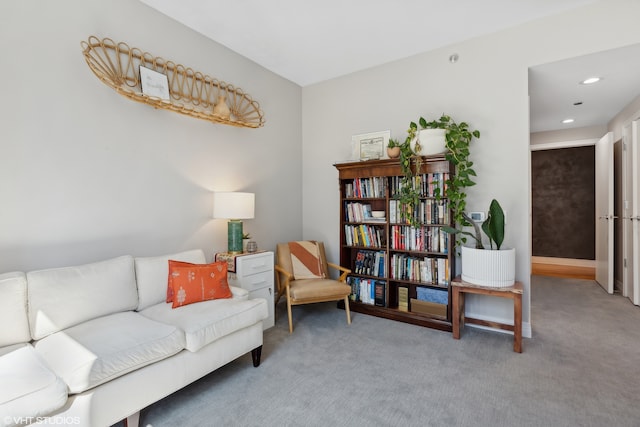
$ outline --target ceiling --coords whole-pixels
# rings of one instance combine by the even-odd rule
[[[140,0],[140,1],[298,85],[305,86],[522,24],[526,22],[563,12],[595,2],[590,0],[452,0],[445,2],[438,0],[225,0]],[[640,55],[635,51],[621,52],[625,59],[621,62],[613,51],[602,60],[593,55],[536,67],[530,70],[531,132],[569,127],[578,127],[605,124],[636,95],[629,88],[639,88]],[[576,88],[577,82],[595,73],[603,77],[603,82],[593,86]],[[438,15],[455,17],[455,31],[451,27],[451,20],[437,19]],[[576,117],[572,125],[562,125],[560,121],[569,116]],[[584,102],[579,108],[572,105],[577,101]]]
[[[640,94],[640,44],[568,59],[535,67],[529,68],[530,122],[530,132],[536,132],[570,128],[605,125],[618,113]],[[602,77],[601,81],[592,85],[578,84],[583,80],[593,76]],[[560,123],[567,118],[574,118],[575,122],[567,125]]]

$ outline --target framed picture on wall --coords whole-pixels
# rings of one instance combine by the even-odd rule
[[[358,160],[371,160],[387,158],[386,149],[390,136],[390,130],[376,132],[356,135],[352,135],[352,158]]]
[[[156,97],[165,100],[170,100],[169,93],[168,79],[166,75],[155,71],[141,65],[139,68],[140,73],[141,89],[144,95]]]

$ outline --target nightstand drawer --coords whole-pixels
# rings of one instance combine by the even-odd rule
[[[243,254],[235,256],[225,253],[216,254],[213,259],[217,260],[220,258],[228,262],[229,267],[229,271],[227,276],[229,285],[242,288],[249,292],[249,299],[259,298],[263,298],[267,300],[268,310],[268,318],[263,320],[263,330],[274,326],[275,315],[274,314],[274,254],[271,250],[262,252]]]
[[[273,286],[274,279],[272,270],[264,272],[241,277],[240,275],[233,273],[228,273],[228,279],[229,285],[243,288],[249,291]]]
[[[273,270],[273,256],[271,252],[266,253],[253,256],[240,257],[236,258],[236,272],[239,276],[244,277],[263,272],[269,272]]]

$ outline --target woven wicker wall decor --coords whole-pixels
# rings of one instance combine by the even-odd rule
[[[120,94],[135,101],[145,103],[157,108],[165,109],[212,122],[241,127],[257,128],[264,125],[263,113],[258,103],[241,89],[179,64],[152,55],[137,48],[131,48],[125,43],[117,43],[108,38],[100,39],[91,35],[87,41],[82,41],[81,45],[86,62],[95,75],[104,83]],[[167,76],[170,99],[163,99],[141,93],[140,65]],[[220,114],[220,105],[214,110],[218,102],[226,102],[230,114]]]

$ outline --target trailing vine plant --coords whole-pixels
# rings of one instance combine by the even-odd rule
[[[480,138],[480,131],[472,130],[466,122],[457,123],[449,116],[444,114],[437,120],[427,121],[421,116],[417,124],[412,121],[407,132],[407,137],[401,145],[400,165],[403,175],[400,188],[396,197],[405,208],[403,212],[403,219],[415,227],[421,226],[414,214],[421,198],[420,188],[415,186],[415,176],[419,174],[422,163],[422,157],[411,150],[410,143],[417,135],[419,123],[420,129],[445,129],[445,134],[447,151],[444,156],[448,161],[452,162],[455,168],[455,173],[449,175],[444,184],[445,189],[444,196],[437,186],[434,195],[439,200],[442,196],[446,197],[453,216],[453,224],[462,227],[472,225],[465,214],[466,206],[466,188],[475,185],[473,178],[477,175],[473,168],[473,163],[470,159],[470,145],[473,138]],[[466,238],[461,234],[457,234],[457,246],[466,242]],[[415,150],[418,154],[421,150],[420,142],[417,141]]]
[[[416,207],[420,204],[421,190],[415,186],[415,177],[419,172],[422,164],[422,160],[421,156],[416,156],[411,148],[410,143],[416,135],[417,131],[417,125],[412,121],[408,130],[406,139],[400,146],[401,150],[400,157],[400,164],[403,175],[401,181],[398,193],[395,195],[401,206],[401,218],[403,222],[408,222],[411,226],[416,227],[420,225],[418,220],[414,214]]]
[[[449,206],[453,215],[453,224],[462,227],[471,225],[466,214],[466,188],[476,185],[473,177],[477,176],[470,158],[470,145],[473,138],[480,139],[480,131],[472,130],[466,122],[457,123],[449,116],[443,114],[439,119],[424,123],[425,128],[440,129],[446,129],[445,135],[447,151],[444,155],[446,159],[453,163],[455,170],[455,174],[450,174],[445,183],[445,196],[448,200]],[[465,244],[467,239],[462,235],[458,235],[456,245]],[[438,189],[435,195],[438,200],[441,196]]]

